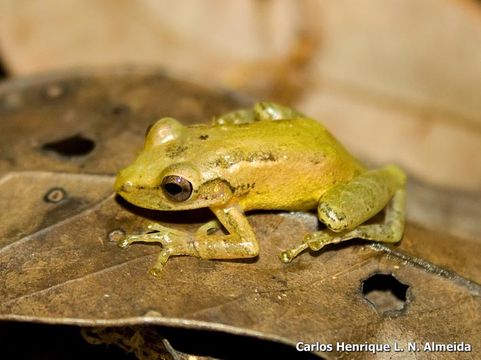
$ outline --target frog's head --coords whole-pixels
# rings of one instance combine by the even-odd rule
[[[165,118],[156,122],[147,132],[144,149],[138,157],[131,165],[119,172],[114,187],[116,192],[132,204],[146,208],[158,210],[177,210],[194,209],[221,205],[227,202],[232,196],[232,192],[228,183],[219,179],[211,178],[208,173],[202,172],[191,162],[187,161],[177,154],[179,150],[184,148],[183,144],[185,127],[173,118]]]

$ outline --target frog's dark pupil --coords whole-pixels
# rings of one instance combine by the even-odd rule
[[[191,196],[192,192],[192,185],[189,181],[182,177],[178,176],[171,175],[165,177],[162,182],[162,188],[166,197],[173,201],[185,201]]]
[[[182,192],[182,187],[179,185],[175,183],[167,183],[169,184],[165,184],[165,190],[170,194],[174,196],[181,192]]]

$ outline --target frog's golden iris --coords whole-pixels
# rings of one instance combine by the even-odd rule
[[[191,182],[184,178],[179,176],[170,175],[163,178],[161,185],[162,189],[167,197],[173,201],[179,202],[187,200],[191,196],[193,188]]]

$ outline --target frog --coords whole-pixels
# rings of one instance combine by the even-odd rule
[[[123,249],[137,242],[160,243],[161,250],[150,272],[159,277],[171,256],[191,256],[203,259],[241,259],[258,257],[260,249],[256,235],[248,220],[246,213],[253,210],[297,212],[317,211],[317,217],[325,227],[304,235],[298,244],[281,252],[279,257],[282,262],[289,263],[305,250],[319,251],[326,246],[356,238],[381,243],[398,243],[402,238],[405,224],[406,174],[399,166],[391,164],[375,169],[369,169],[352,155],[320,122],[291,107],[271,102],[258,102],[251,107],[232,111],[214,118],[210,124],[183,125],[173,117],[165,117],[152,124],[146,133],[144,146],[137,158],[117,174],[114,187],[116,193],[129,202],[139,207],[162,211],[180,211],[209,208],[216,217],[191,233],[154,222],[147,225],[144,233],[125,236],[118,244]],[[368,222],[384,209],[384,219],[377,223]]]

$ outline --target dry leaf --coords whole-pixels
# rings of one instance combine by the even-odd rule
[[[397,248],[355,241],[331,247],[317,254],[305,253],[286,266],[278,260],[279,251],[299,242],[303,235],[318,226],[314,214],[257,212],[248,216],[260,242],[260,258],[244,261],[209,261],[188,257],[177,257],[169,261],[161,278],[154,278],[147,273],[159,250],[157,246],[136,244],[125,250],[119,249],[113,240],[125,233],[141,231],[145,220],[153,218],[169,225],[193,230],[212,215],[203,211],[164,213],[135,208],[114,196],[111,189],[113,173],[130,161],[143,140],[144,128],[153,120],[167,114],[185,121],[200,122],[241,104],[227,93],[219,93],[165,77],[153,71],[94,72],[68,76],[63,74],[2,84],[0,88],[0,207],[7,210],[0,215],[0,319],[110,327],[143,325],[169,328],[202,329],[272,341],[293,346],[298,342],[397,343],[404,347],[409,342],[468,342],[475,348],[481,346],[481,266],[478,256],[480,244],[426,230],[411,224],[407,226],[405,238]],[[96,145],[83,155],[73,154],[67,143],[91,140]],[[342,354],[335,351],[322,355],[326,357],[371,358],[369,353]],[[230,349],[241,353],[247,349]]]

